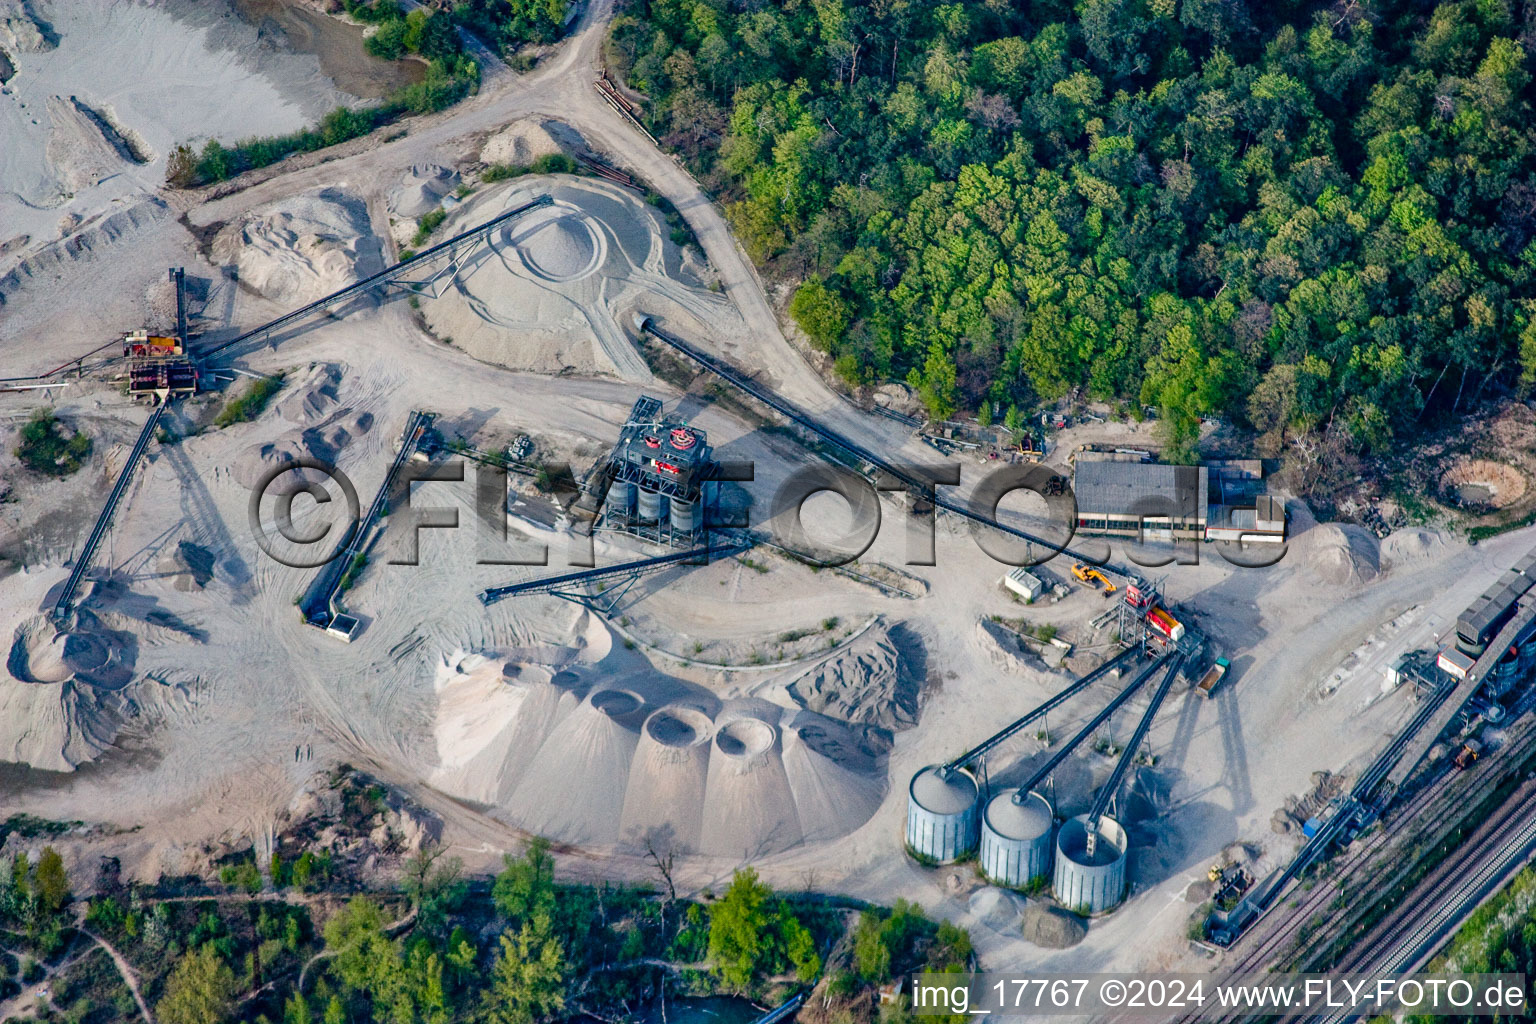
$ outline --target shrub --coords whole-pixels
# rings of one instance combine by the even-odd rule
[[[577,162],[571,157],[562,153],[552,153],[543,155],[535,159],[530,167],[531,173],[542,174],[565,173],[575,173],[578,167]]]
[[[258,418],[283,384],[283,376],[279,374],[256,380],[240,398],[227,402],[214,420],[215,427],[222,428],[238,423],[252,421]]]
[[[21,428],[20,441],[15,453],[24,465],[35,472],[54,477],[68,476],[79,469],[92,450],[92,441],[82,432],[69,432],[53,414],[39,411]]]
[[[481,177],[483,182],[490,183],[516,178],[529,173],[530,169],[527,165],[513,164],[491,164],[482,173]]]
[[[419,219],[417,229],[412,241],[412,246],[422,246],[430,236],[443,222],[447,215],[446,211],[440,208],[431,211]]]

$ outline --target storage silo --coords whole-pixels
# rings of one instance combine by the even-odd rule
[[[914,775],[909,785],[909,803],[906,839],[908,847],[919,856],[943,863],[953,861],[974,851],[979,841],[979,788],[975,778],[967,770],[958,769],[943,773],[938,765],[924,768]]]
[[[617,478],[610,484],[604,504],[608,514],[627,518],[634,514],[635,492],[636,488],[634,483]]]
[[[623,841],[641,844],[649,834],[664,833],[673,850],[692,852],[699,847],[710,751],[714,723],[700,707],[679,704],[663,706],[646,719],[630,771],[620,828]]]
[[[691,500],[687,500],[680,497],[673,497],[670,502],[671,523],[674,531],[685,534],[693,533],[697,525],[697,514],[698,502]]]
[[[638,489],[637,514],[637,519],[646,522],[656,522],[662,519],[666,514],[667,505],[666,498],[657,490],[640,485]]]
[[[980,864],[987,878],[1001,885],[1022,887],[1051,873],[1053,811],[1048,801],[1040,794],[1032,791],[1026,797],[1012,790],[995,795],[988,803],[982,815],[979,854]]]
[[[1088,850],[1087,815],[1078,815],[1062,824],[1057,835],[1053,888],[1057,900],[1067,909],[1088,914],[1102,913],[1118,905],[1125,895],[1127,836],[1122,826],[1107,815],[1100,818],[1097,838],[1091,856]]]

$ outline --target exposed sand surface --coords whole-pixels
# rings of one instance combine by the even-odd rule
[[[6,47],[17,69],[0,96],[0,235],[30,234],[35,238],[54,238],[59,215],[68,209],[87,218],[118,199],[155,190],[163,184],[166,156],[177,143],[217,137],[224,141],[296,130],[339,103],[353,100],[321,73],[316,59],[287,53],[261,41],[256,28],[238,19],[223,2],[120,3],[109,0],[31,0],[30,6],[48,27],[46,35],[14,4],[4,10],[5,35],[25,45]],[[140,140],[153,158],[141,164],[114,154],[99,130],[74,107],[72,99],[88,105]]]
[[[723,297],[686,280],[681,253],[668,237],[663,219],[628,191],[605,182],[563,176],[540,179],[525,178],[484,190],[456,209],[440,231],[444,238],[541,194],[553,195],[555,204],[495,230],[490,245],[461,265],[440,298],[423,299],[422,309],[433,332],[479,358],[504,366],[550,373],[607,373],[642,382],[651,376],[629,338],[628,315],[642,304],[647,312],[667,314],[696,332],[723,322],[735,326],[740,321]]]
[[[1405,688],[1383,693],[1381,670],[1400,650],[1430,646],[1474,596],[1532,544],[1529,528],[1470,547],[1453,535],[1404,530],[1379,542],[1354,528],[1318,523],[1292,499],[1293,542],[1276,566],[1238,570],[1203,549],[1200,564],[1158,568],[1168,597],[1234,665],[1211,701],[1174,693],[1147,738],[1157,766],[1135,770],[1117,801],[1131,838],[1129,901],[1090,924],[978,888],[970,866],[927,870],[901,854],[908,781],[921,767],[947,761],[1047,698],[1113,648],[1112,628],[1089,625],[1109,605],[1075,584],[1065,599],[1022,605],[997,584],[1004,570],[952,517],[933,519],[936,565],[909,565],[903,503],[883,497],[884,527],[855,568],[898,567],[914,581],[908,598],[796,562],[771,549],[646,576],[601,613],[549,594],[481,605],[480,589],[570,569],[585,542],[533,478],[513,473],[509,542],[479,528],[474,478],[416,484],[412,504],[458,513],[460,528],[413,530],[397,495],[380,539],[344,601],[362,627],[350,645],[303,625],[293,606],[316,574],[268,558],[251,535],[249,484],[290,454],[333,459],[365,499],[379,486],[410,412],[433,411],[448,434],[495,451],[528,434],[543,461],[582,473],[613,443],[638,393],[654,394],[708,433],[721,458],[752,460],[756,476],[730,493],[769,532],[775,488],[820,457],[699,384],[687,395],[647,374],[629,327],[637,310],[734,362],[892,461],[936,462],[907,428],[833,395],[782,335],[769,301],[716,209],[678,165],[621,122],[591,90],[607,2],[594,0],[579,32],[529,75],[489,76],[482,94],[405,132],[258,175],[219,195],[155,194],[168,145],[201,134],[293,128],[335,100],[311,59],[291,78],[218,49],[222,14],[96,1],[47,5],[60,47],[18,50],[18,76],[0,99],[0,138],[21,114],[24,144],[0,155],[0,362],[16,373],[41,370],[169,317],[164,268],[184,265],[194,286],[193,332],[224,340],[377,267],[391,216],[438,203],[485,158],[521,162],[571,134],[672,201],[701,241],[708,268],[672,243],[665,220],[632,191],[584,177],[526,177],[480,190],[452,211],[433,241],[542,193],[557,204],[495,232],[440,278],[441,297],[372,296],[230,356],[210,379],[286,371],[285,389],[256,421],[211,428],[222,395],[201,395],[170,410],[98,553],[77,626],[60,638],[38,619],[65,576],[144,417],[99,367],[54,393],[0,394],[0,636],[9,646],[0,692],[0,809],[121,827],[91,847],[139,878],[196,864],[204,843],[250,841],[320,794],[334,765],[353,763],[424,806],[472,870],[491,871],[535,829],[562,841],[561,875],[653,880],[645,840],[678,850],[677,884],[695,894],[752,862],[774,886],[815,888],[884,904],[903,897],[970,927],[988,969],[1132,969],[1185,956],[1185,894],[1218,851],[1248,842],[1259,874],[1286,860],[1299,838],[1271,831],[1272,818],[1323,769],[1349,778],[1414,712]],[[985,779],[994,790],[1019,782],[1115,691],[1106,679],[988,757]],[[23,471],[12,454],[19,425],[45,407],[90,436],[95,449],[79,474],[52,482]],[[1085,750],[1060,766],[1050,786],[1059,814],[1083,811],[1112,770],[1109,758]],[[1053,672],[993,617],[1057,628],[1074,652]],[[654,547],[600,533],[591,545],[600,566],[654,552]],[[49,133],[95,138],[103,142],[47,159]],[[1104,732],[1122,742],[1146,700],[1133,699]],[[962,501],[987,467],[984,456],[963,455]],[[102,63],[103,95],[82,89],[78,69]],[[96,185],[60,204],[63,174]],[[323,507],[295,504],[299,527],[322,523]],[[230,40],[254,28],[229,18]]]
[[[213,242],[214,259],[236,266],[242,283],[266,298],[288,306],[299,306],[340,289],[384,268],[380,243],[373,235],[364,201],[341,190],[327,188],[247,213],[243,219],[225,228]]]

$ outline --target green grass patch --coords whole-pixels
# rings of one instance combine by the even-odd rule
[[[228,401],[220,411],[214,421],[215,427],[222,428],[238,423],[253,421],[258,418],[283,385],[283,374],[278,374],[256,380],[240,397]]]
[[[417,223],[417,230],[412,240],[412,247],[419,247],[423,245],[434,231],[446,220],[447,211],[440,208],[431,211],[419,219]]]
[[[92,441],[85,433],[71,431],[51,412],[38,411],[21,429],[19,443],[14,453],[28,469],[44,475],[63,478],[79,470],[92,450]]]
[[[353,557],[338,585],[338,593],[344,593],[353,587],[368,564],[368,556],[362,552],[358,552]]]

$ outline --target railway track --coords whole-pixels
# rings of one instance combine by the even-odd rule
[[[1261,934],[1254,931],[1247,933],[1254,940],[1243,944],[1242,957],[1224,973],[1220,983],[1228,983],[1242,976],[1262,972],[1298,935],[1319,911],[1325,911],[1337,892],[1337,886],[1318,884],[1303,894],[1300,901],[1284,916],[1273,921],[1273,926]],[[1343,880],[1364,867],[1371,858],[1400,832],[1396,829],[1387,829],[1385,826],[1350,849],[1331,880]],[[1406,825],[1441,791],[1447,780],[1442,779],[1421,791],[1394,816],[1394,821]],[[1244,1019],[1245,1013],[1235,1011],[1227,1015],[1213,1016],[1206,1012],[1198,1012],[1171,1019],[1180,1023],[1236,1021]]]
[[[1346,910],[1329,906],[1338,896],[1339,883],[1357,874],[1391,843],[1404,837],[1414,822],[1449,789],[1460,773],[1445,773],[1412,795],[1406,803],[1395,809],[1378,830],[1358,841],[1338,860],[1335,872],[1302,894],[1298,902],[1282,917],[1275,918],[1268,930],[1252,929],[1238,945],[1242,957],[1221,975],[1221,983],[1262,972],[1299,937],[1299,933],[1321,913],[1327,915],[1315,928],[1325,933]],[[1520,757],[1527,756],[1536,740],[1536,731],[1510,743],[1479,763],[1478,772],[1507,770]],[[1203,1012],[1171,1018],[1178,1022],[1239,1021],[1254,1015],[1237,1010],[1221,1016]],[[1437,870],[1452,873],[1466,865],[1465,856],[1459,855],[1443,862]],[[1353,953],[1347,953],[1330,971],[1356,970],[1346,966]],[[1536,816],[1536,802],[1522,812],[1527,819]],[[1500,821],[1515,802],[1507,800],[1499,815]],[[1404,907],[1419,905],[1417,898],[1402,901]]]
[[[1334,968],[1341,973],[1369,974],[1373,977],[1416,969],[1449,933],[1513,865],[1525,861],[1536,844],[1536,783],[1524,782],[1517,798],[1510,800],[1458,850],[1458,855],[1441,863],[1386,920],[1380,922],[1366,942],[1353,948]],[[1344,1022],[1363,1015],[1341,1010],[1321,1019],[1327,1022]]]

